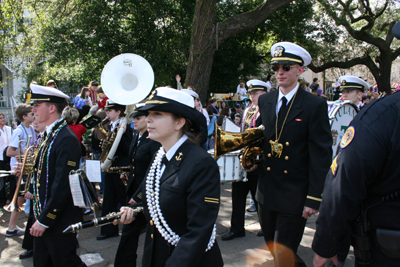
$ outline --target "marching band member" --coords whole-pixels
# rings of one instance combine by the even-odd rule
[[[259,206],[258,212],[265,240],[275,259],[276,266],[293,266],[295,260],[298,266],[306,266],[304,262],[297,254],[297,250],[302,238],[307,218],[318,212],[321,196],[326,175],[328,171],[332,157],[332,136],[330,130],[326,101],[320,98],[308,93],[299,87],[298,78],[304,71],[304,67],[311,63],[311,56],[304,48],[289,42],[281,42],[273,45],[271,49],[272,60],[271,64],[279,85],[278,90],[260,96],[258,101],[260,110],[261,123],[265,126],[264,135],[263,156],[256,196]]]
[[[353,76],[340,76],[338,82],[340,85],[339,87],[341,91],[343,100],[350,100],[353,104],[357,106],[358,110],[360,110],[362,106],[362,101],[361,101],[363,94],[363,92],[369,88],[369,84],[360,78]]]
[[[144,250],[143,267],[152,266],[223,266],[221,254],[215,238],[216,232],[215,223],[218,215],[220,194],[220,188],[219,169],[214,159],[196,143],[196,138],[200,132],[199,124],[204,123],[204,116],[194,108],[194,101],[192,97],[185,93],[169,88],[157,88],[143,107],[137,109],[149,113],[146,119],[150,139],[161,142],[162,146],[154,158],[148,171],[143,188],[143,202],[144,212],[148,226]],[[121,223],[129,223],[133,220],[132,209],[128,207],[121,207],[122,214]]]
[[[118,203],[122,206],[126,204],[126,188],[121,179],[119,173],[105,173],[105,186],[103,194],[103,200],[101,216],[105,216],[110,213],[118,211]],[[132,141],[133,133],[132,128],[125,125],[120,126],[124,128],[124,133],[121,138],[120,142],[112,160],[112,167],[120,166],[129,166],[129,148]],[[110,122],[108,134],[108,138],[110,138],[113,131],[118,131],[121,119],[124,115],[125,105],[121,105],[109,100],[105,108],[107,116],[110,118]],[[101,234],[95,239],[99,240],[103,240],[120,235],[119,234],[118,229],[118,225],[109,224],[101,227]]]
[[[66,121],[61,116],[62,111],[67,104],[68,96],[57,89],[31,84],[32,93],[31,102],[33,106],[32,110],[39,124],[44,122],[47,126],[46,131],[47,137],[43,142],[37,156],[34,171],[33,196],[33,212],[36,220],[29,231],[34,238],[34,266],[86,266],[76,253],[77,238],[75,233],[63,234],[63,230],[71,224],[82,221],[82,212],[80,208],[74,206],[69,186],[69,172],[78,168],[81,151],[77,137],[67,125]]]
[[[152,160],[154,155],[159,149],[161,145],[148,137],[147,124],[146,119],[147,113],[139,111],[135,109],[129,117],[133,117],[134,129],[137,131],[134,135],[129,152],[129,159],[131,159],[130,170],[128,177],[124,174],[121,175],[121,179],[127,179],[126,196],[127,194],[127,203],[131,205],[141,202],[142,198],[142,193],[140,190],[136,195],[135,192],[141,187],[148,168]],[[136,266],[137,250],[140,233],[146,228],[146,221],[143,213],[139,213],[136,218],[132,223],[124,225],[122,230],[122,234],[115,259],[114,266]],[[136,107],[137,108],[145,104],[137,104]]]
[[[247,172],[247,182],[239,181],[232,183],[232,207],[231,226],[230,231],[226,235],[222,236],[222,240],[227,241],[239,237],[245,237],[245,230],[244,226],[246,201],[249,190],[254,200],[259,176],[259,170],[255,168],[255,170]],[[257,80],[251,80],[247,82],[248,90],[252,104],[248,107],[246,109],[243,114],[241,131],[243,132],[247,129],[256,127],[260,114],[259,115],[258,100],[259,96],[264,95],[269,88],[265,82]],[[259,231],[256,236],[261,236],[263,235],[262,231]],[[257,209],[257,202],[256,207]]]

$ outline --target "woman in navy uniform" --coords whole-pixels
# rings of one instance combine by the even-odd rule
[[[124,133],[121,138],[120,142],[114,156],[111,167],[125,167],[130,165],[129,150],[132,140],[133,133],[132,128],[125,125],[120,126],[120,120],[124,115],[125,105],[121,105],[110,100],[109,100],[105,108],[107,115],[110,119],[109,138],[113,131],[118,131],[118,127],[124,127],[125,129]],[[106,173],[105,178],[105,184],[101,216],[105,216],[110,213],[118,211],[118,203],[122,206],[126,204],[126,188],[121,179],[119,173]],[[110,224],[101,227],[101,235],[97,236],[97,240],[104,240],[108,238],[118,236],[118,226]]]
[[[129,152],[129,158],[131,159],[130,170],[128,177],[124,174],[121,175],[121,179],[127,179],[126,196],[127,194],[127,203],[131,205],[142,202],[142,193],[140,189],[135,195],[135,193],[141,186],[143,180],[144,180],[146,173],[155,153],[159,150],[161,144],[149,138],[148,137],[146,118],[147,114],[136,110],[129,117],[133,117],[134,129],[137,131],[134,135]],[[131,223],[123,226],[121,239],[118,248],[115,259],[114,266],[136,266],[137,251],[139,236],[146,226],[146,221],[144,215],[141,213],[136,216],[135,220]],[[136,107],[137,108],[145,104],[137,104]]]
[[[218,215],[220,194],[220,182],[218,166],[213,158],[196,143],[196,138],[200,132],[199,126],[205,119],[203,115],[194,108],[194,99],[189,95],[170,88],[158,88],[143,107],[137,109],[149,112],[146,119],[150,138],[159,142],[163,145],[154,158],[148,171],[143,188],[143,202],[144,212],[148,225],[143,258],[143,266],[191,266],[223,266],[221,254],[215,238],[216,232],[215,223]],[[122,215],[121,222],[130,223],[133,219],[133,211],[128,207],[121,207]]]

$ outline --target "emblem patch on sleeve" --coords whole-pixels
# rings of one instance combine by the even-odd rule
[[[348,127],[345,133],[342,138],[340,145],[341,148],[343,149],[349,145],[353,139],[355,135],[355,131],[354,126],[349,126],[351,127]]]
[[[335,175],[338,165],[337,164],[337,155],[332,163],[331,168],[330,166],[333,175]]]
[[[75,167],[76,166],[76,162],[70,161],[68,161],[67,164],[69,166]]]

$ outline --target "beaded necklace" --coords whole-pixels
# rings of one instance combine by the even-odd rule
[[[49,180],[49,166],[50,152],[53,144],[57,136],[61,129],[67,125],[66,121],[62,118],[59,118],[51,128],[50,127],[49,133],[45,140],[41,143],[41,147],[39,153],[39,160],[38,165],[37,172],[34,172],[35,178],[35,182],[33,183],[34,199],[33,197],[34,203],[34,215],[37,220],[42,210],[42,206],[40,201],[39,192],[39,185],[44,158],[47,156],[46,169],[46,186],[44,203],[43,208],[46,206]]]
[[[161,165],[162,159],[165,154],[164,149],[161,147],[156,156],[152,164],[147,177],[146,182],[146,196],[148,209],[151,217],[157,229],[163,238],[170,244],[176,246],[180,240],[180,236],[173,231],[169,226],[164,217],[161,210],[159,202],[160,187],[161,169]],[[209,242],[207,246],[206,252],[211,249],[214,244],[216,236],[216,225],[214,224],[213,230]]]

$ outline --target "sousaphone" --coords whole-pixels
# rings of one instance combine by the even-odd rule
[[[116,103],[124,105],[131,106],[140,102],[146,98],[152,90],[154,83],[154,72],[149,62],[142,57],[138,55],[130,53],[126,53],[117,56],[111,59],[105,66],[101,75],[101,85],[104,92],[107,97]],[[105,159],[102,159],[101,170],[105,171],[109,168],[111,164],[123,133],[122,125],[127,123],[127,119],[122,117],[120,125],[113,143],[107,154]]]

